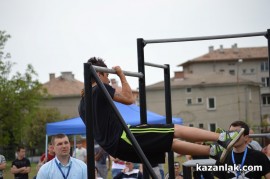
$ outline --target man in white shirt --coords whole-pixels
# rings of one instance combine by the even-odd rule
[[[60,178],[69,179],[87,179],[87,167],[85,163],[80,160],[77,159],[70,156],[70,143],[68,137],[64,134],[58,134],[52,137],[52,142],[51,142],[54,147],[55,154],[55,158],[51,160],[43,165],[41,167],[38,172],[37,177],[37,179],[56,179]]]

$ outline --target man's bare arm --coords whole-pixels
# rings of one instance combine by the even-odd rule
[[[123,73],[122,69],[118,66],[112,68],[115,69],[118,76],[119,76],[122,86],[122,91],[116,91],[115,95],[114,95],[113,99],[118,102],[129,105],[130,104],[134,103],[135,102],[130,85],[129,84],[126,79],[125,75]]]

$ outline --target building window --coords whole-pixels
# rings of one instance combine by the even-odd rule
[[[192,103],[192,99],[190,98],[189,97],[186,101],[187,105],[191,105]]]
[[[242,73],[245,74],[247,73],[245,68],[244,70],[243,68]]]
[[[198,104],[202,104],[202,98],[197,98],[197,102]]]
[[[235,75],[235,70],[231,70],[233,69],[229,70],[229,74],[231,75]]]
[[[220,69],[220,70],[218,71],[222,73],[226,71],[224,69]]]
[[[209,97],[207,100],[207,109],[210,110],[215,110],[216,108],[216,101],[215,97]]]
[[[262,86],[265,87],[269,87],[269,77],[263,77],[261,78],[262,84]]]
[[[199,128],[204,129],[204,125],[205,124],[201,123],[199,124]]]
[[[269,65],[267,61],[263,61],[265,62],[261,62],[261,70],[262,72],[270,70],[269,69]]]
[[[192,91],[192,89],[190,88],[186,88],[186,93],[191,93]]]
[[[189,127],[194,127],[194,125],[193,124],[189,124]]]
[[[265,94],[267,95],[263,95],[262,98],[263,105],[270,105],[270,94]]]
[[[215,132],[216,130],[216,124],[214,123],[210,123],[209,126],[210,131]]]
[[[250,71],[251,74],[255,73],[255,69],[253,68],[251,68]]]

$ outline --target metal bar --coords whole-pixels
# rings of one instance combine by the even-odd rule
[[[249,134],[249,137],[254,138],[256,138],[259,137],[257,138],[262,137],[270,138],[270,133],[262,133],[260,134]]]
[[[84,121],[86,126],[87,148],[87,169],[88,179],[96,178],[95,177],[95,162],[94,157],[95,159],[94,150],[94,145],[93,126],[93,116],[92,97],[92,90],[91,85],[92,87],[91,80],[92,76],[90,70],[89,71],[90,64],[86,63],[84,63],[84,77],[85,101],[85,121]]]
[[[195,160],[189,160],[185,162],[182,164],[183,172],[183,178],[186,179],[190,179],[192,178],[191,167],[195,167],[197,164],[202,166],[206,166],[215,165],[216,161],[217,160],[211,159],[199,159]]]
[[[131,133],[124,120],[114,103],[110,95],[106,89],[104,85],[99,78],[93,66],[91,65],[90,64],[90,69],[91,73],[96,81],[98,86],[106,97],[117,117],[123,128],[131,142],[136,152],[140,158],[142,162],[146,165],[148,171],[152,177],[152,178],[157,179],[157,178],[150,164],[142,150],[132,133]],[[91,121],[93,121],[92,119]]]
[[[116,71],[113,69],[111,69],[103,67],[97,66],[93,66],[94,69],[98,72],[103,72],[107,73],[116,74]],[[137,77],[142,78],[144,75],[142,73],[132,72],[127,71],[123,71],[123,73],[127,76]]]
[[[165,101],[166,119],[166,123],[168,124],[172,124],[172,116],[171,99],[171,92],[170,75],[170,67],[167,63],[166,66],[165,64],[166,68],[164,68],[164,76],[165,94]],[[170,179],[174,179],[175,178],[174,165],[174,153],[175,152],[172,151],[168,152],[168,161],[169,177]]]
[[[165,65],[161,65],[148,62],[144,62],[144,65],[149,66],[161,68],[165,69],[169,67]]]
[[[266,32],[257,32],[253,33],[248,33],[238,34],[220,35],[212,36],[194,37],[181,38],[163,39],[145,40],[144,39],[144,44],[157,43],[177,42],[192,41],[206,40],[221,39],[233,38],[248,37],[261,36],[265,36],[266,34]]]
[[[268,73],[269,77],[268,79],[269,81],[269,85],[270,83],[270,29],[268,29],[267,32],[266,37],[268,41],[268,67],[269,75]],[[270,86],[269,87],[270,89]]]
[[[183,178],[186,179],[192,179],[191,167],[185,166],[184,165],[182,166],[183,170]]]
[[[146,97],[145,80],[145,75],[141,78],[139,78],[139,92],[140,106],[140,110],[141,124],[147,124],[147,116],[146,101]],[[144,48],[143,39],[137,39],[137,46],[138,64],[138,72],[145,74],[144,61]],[[143,178],[145,179],[149,179],[149,173],[146,171],[147,172],[143,172]],[[143,171],[145,171],[146,167],[147,166],[143,165]]]

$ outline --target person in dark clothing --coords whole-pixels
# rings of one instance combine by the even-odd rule
[[[130,131],[134,136],[148,159],[151,163],[165,163],[165,152],[173,151],[180,154],[203,155],[210,155],[213,157],[219,157],[221,152],[221,161],[225,157],[242,134],[244,129],[232,132],[224,132],[219,134],[197,128],[174,124],[157,124],[153,125],[145,124],[147,125],[129,126]],[[134,149],[134,148],[112,108],[102,91],[98,86],[94,79],[92,77],[92,84],[93,92],[92,96],[93,102],[93,131],[96,142],[108,153],[115,158],[136,163],[142,162],[141,161]],[[113,87],[109,85],[108,73],[102,72],[97,72],[98,77],[103,83],[109,94],[114,101],[128,105],[135,102],[133,96],[132,91],[121,68],[118,66],[113,67],[113,68],[120,79],[122,86],[122,91],[118,92]],[[93,57],[87,61],[96,66],[107,67],[103,60],[99,58]],[[179,140],[179,138],[189,141],[215,141],[216,143],[210,146],[201,145]],[[83,95],[79,107],[79,114],[85,123],[85,113],[84,98]],[[226,150],[221,151],[219,145],[222,145]],[[154,145],[155,150],[152,149]]]
[[[28,179],[28,174],[29,174],[31,170],[30,161],[26,158],[25,157],[26,150],[25,149],[23,146],[19,146],[17,150],[17,159],[16,159],[12,162],[11,173],[14,174],[15,178],[16,179]]]
[[[244,135],[240,137],[239,141],[234,145],[233,149],[228,155],[225,159],[224,163],[222,164],[218,161],[217,161],[216,165],[222,167],[226,169],[227,168],[228,170],[217,171],[213,172],[215,176],[221,179],[234,178],[245,178],[260,179],[263,175],[266,179],[270,179],[270,162],[266,156],[262,152],[248,148],[249,134],[249,126],[245,123],[242,121],[234,121],[230,126],[229,130],[232,131],[238,130],[241,128],[245,128]]]

